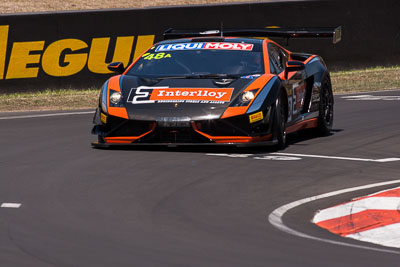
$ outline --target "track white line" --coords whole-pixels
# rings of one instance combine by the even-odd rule
[[[274,155],[291,156],[304,157],[315,158],[332,159],[343,160],[354,161],[373,162],[378,162],[383,163],[387,162],[400,161],[400,158],[394,158],[374,159],[359,158],[345,157],[330,156],[318,155],[302,154],[286,153],[270,153]]]
[[[335,96],[352,95],[363,94],[376,93],[387,92],[400,91],[400,89],[386,89],[388,90],[383,90],[367,91],[360,92],[346,93],[334,93]]]
[[[18,208],[23,204],[19,203],[2,203],[1,206],[1,208]]]
[[[356,95],[352,96],[343,96],[340,98],[350,101],[398,101],[400,100],[400,96],[391,95],[387,96],[377,95]]]
[[[396,254],[400,255],[400,251],[385,249],[376,248],[362,245],[358,245],[337,241],[321,238],[313,236],[300,232],[289,227],[284,224],[282,219],[285,213],[289,212],[288,211],[301,205],[307,203],[317,200],[334,196],[350,192],[371,188],[393,184],[400,183],[400,180],[392,180],[392,181],[377,183],[361,186],[344,189],[331,192],[306,198],[289,203],[278,208],[269,214],[268,219],[269,223],[278,229],[286,233],[300,237],[317,241],[338,245],[350,247],[370,250],[379,252],[383,252]]]
[[[44,114],[30,115],[26,115],[12,116],[0,117],[0,120],[4,120],[19,119],[34,118],[47,117],[60,116],[79,115],[88,114],[92,114],[96,112],[94,111],[86,111],[84,112],[77,112],[59,113]]]

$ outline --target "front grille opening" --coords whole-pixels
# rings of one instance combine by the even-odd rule
[[[248,136],[251,131],[251,128],[245,118],[237,118],[233,119],[214,120],[200,121],[196,121],[195,124],[198,130],[209,135],[214,136]]]
[[[105,130],[106,134],[106,137],[110,137],[121,136],[121,137],[128,136],[139,136],[149,131],[154,128],[155,122],[149,121],[144,121],[128,120],[116,117],[109,116]]]
[[[136,142],[151,143],[204,143],[211,142],[210,140],[195,132],[192,127],[158,127],[150,134],[145,136]]]

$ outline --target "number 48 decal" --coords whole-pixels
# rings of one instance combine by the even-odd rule
[[[145,60],[160,59],[167,58],[171,58],[171,54],[167,53],[168,54],[164,53],[146,53],[141,57]]]

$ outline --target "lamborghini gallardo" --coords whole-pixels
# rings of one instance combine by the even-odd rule
[[[269,38],[273,37],[294,38],[312,37],[317,38],[332,37],[335,44],[341,40],[341,27],[335,28],[278,28],[226,30],[167,30],[164,34],[164,41],[154,44],[129,66],[125,68],[121,62],[110,63],[108,68],[118,74],[105,82],[101,89],[98,107],[96,111],[92,133],[99,139],[91,144],[95,147],[107,147],[117,145],[217,145],[253,146],[272,145],[279,149],[285,148],[287,133],[313,128],[318,135],[327,135],[331,131],[334,117],[333,108],[334,103],[329,72],[322,58],[318,55],[291,52]]]

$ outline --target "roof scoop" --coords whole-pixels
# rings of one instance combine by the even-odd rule
[[[199,32],[200,35],[213,35],[220,34],[220,31],[218,30],[209,30],[207,31]]]

